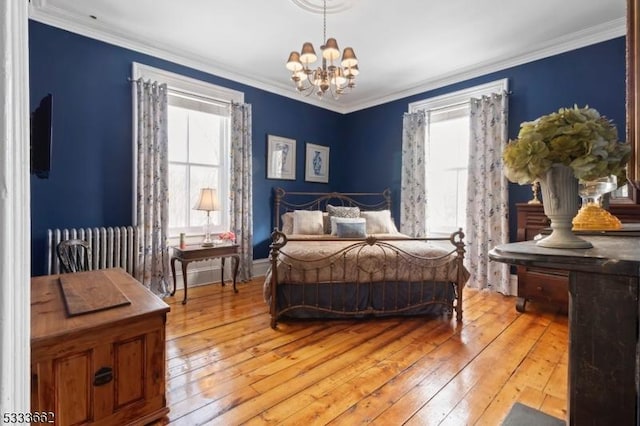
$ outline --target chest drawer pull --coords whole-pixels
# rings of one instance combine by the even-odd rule
[[[94,378],[94,383],[93,381],[94,386],[99,386],[104,385],[110,382],[113,378],[113,372],[112,368],[108,367],[102,367],[95,373]]]

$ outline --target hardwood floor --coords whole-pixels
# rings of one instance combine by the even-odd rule
[[[364,423],[384,425],[500,425],[516,400],[560,418],[565,418],[567,375],[567,317],[545,307],[529,303],[525,314],[516,313],[514,297],[465,289],[464,320],[459,326],[454,319],[417,317],[361,320],[301,321],[281,322],[277,330],[270,329],[267,307],[262,298],[262,278],[238,285],[239,293],[233,294],[231,287],[216,284],[190,289],[188,305],[181,305],[182,293],[166,300],[171,306],[167,324],[167,401],[171,411],[164,423],[172,425],[219,424],[349,425]]]

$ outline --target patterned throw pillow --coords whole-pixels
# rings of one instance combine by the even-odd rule
[[[360,208],[356,207],[334,206],[330,204],[327,204],[326,208],[330,218],[332,217],[351,218],[360,218]],[[335,235],[335,230],[332,225],[330,231],[332,235]]]
[[[338,221],[335,223],[337,230],[337,234],[338,238],[366,238],[366,232],[365,230],[366,226],[365,220],[361,219],[357,222],[348,222]]]

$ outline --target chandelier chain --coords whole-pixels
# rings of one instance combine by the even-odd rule
[[[323,44],[325,43],[327,39],[326,38],[326,0],[324,0],[323,13],[323,38],[322,40]]]

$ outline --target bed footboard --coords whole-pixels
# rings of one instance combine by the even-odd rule
[[[270,248],[270,269],[265,282],[265,297],[268,301],[272,328],[276,327],[278,319],[284,315],[304,317],[354,317],[400,315],[433,314],[445,312],[451,316],[455,308],[457,321],[463,320],[462,293],[469,275],[463,265],[465,251],[462,230],[457,231],[447,238],[408,238],[400,236],[393,238],[340,239],[324,238],[316,240],[291,238],[277,230],[273,230]]]

